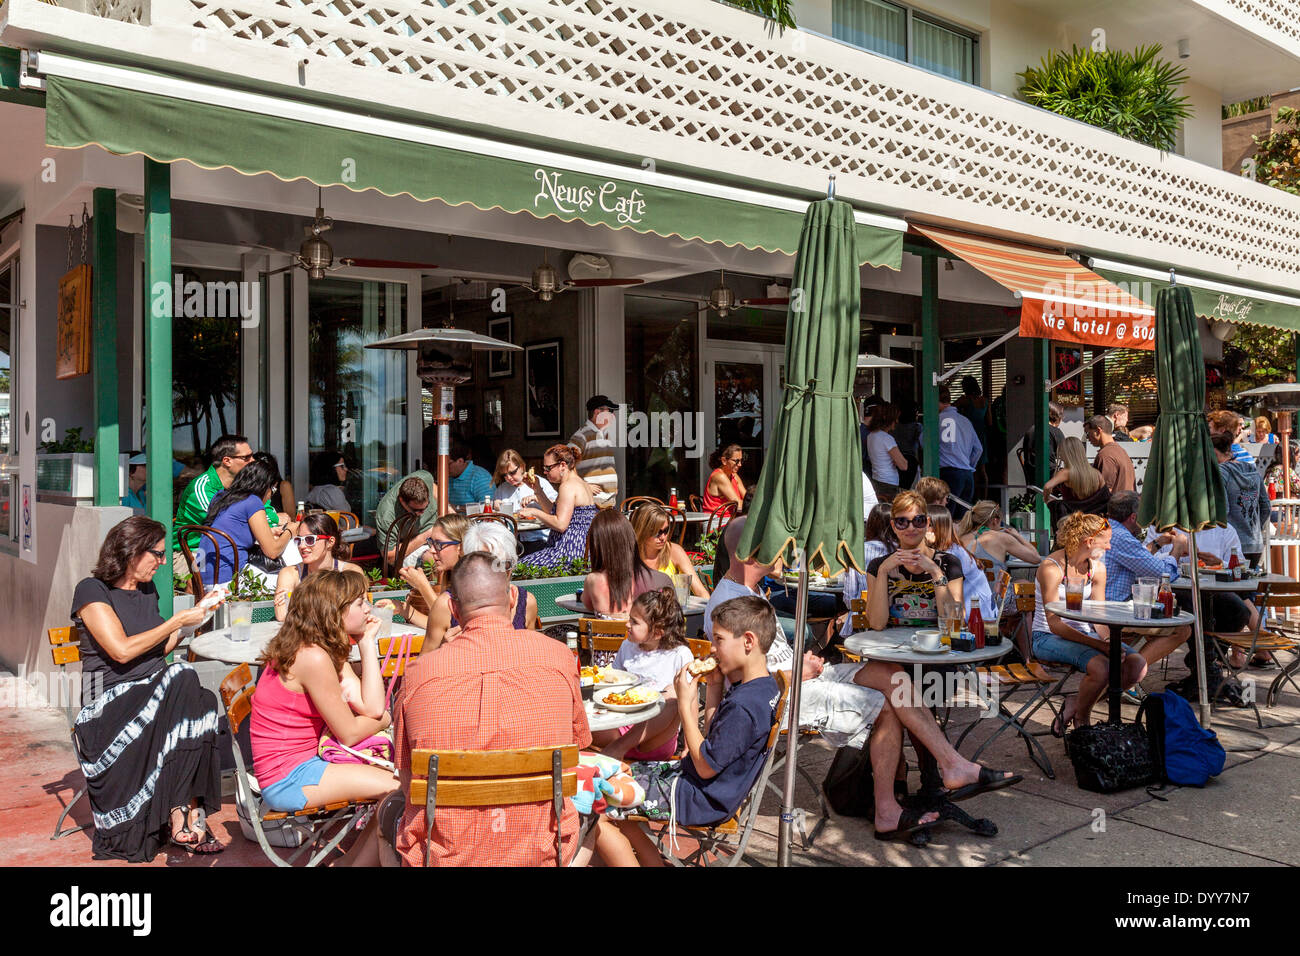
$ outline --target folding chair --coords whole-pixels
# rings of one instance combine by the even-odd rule
[[[420,517],[405,511],[396,517],[380,541],[379,550],[382,573],[385,579],[394,577],[402,563],[401,559],[392,562],[387,556],[389,551],[396,548],[396,554],[404,556],[410,542],[417,532]]]
[[[688,638],[687,643],[692,653],[696,659],[701,659],[709,656],[712,652],[712,644],[708,639],[694,638]]]
[[[1289,582],[1270,585],[1265,584],[1255,598],[1258,613],[1255,627],[1252,631],[1235,633],[1211,632],[1206,635],[1214,640],[1216,653],[1235,678],[1242,673],[1257,653],[1285,651],[1293,654],[1293,659],[1273,681],[1266,695],[1266,706],[1273,707],[1279,694],[1287,682],[1300,691],[1294,676],[1300,665],[1300,640],[1293,636],[1295,625],[1283,620],[1271,619],[1265,627],[1266,616],[1271,612],[1300,608],[1300,583]],[[1232,668],[1229,650],[1233,648],[1244,651],[1246,662],[1241,668]],[[1256,696],[1250,696],[1249,701],[1260,729],[1264,727]]]
[[[576,795],[579,749],[575,743],[550,747],[492,751],[442,751],[415,748],[411,754],[411,779],[407,797],[410,806],[424,806],[426,835],[424,865],[429,866],[433,836],[433,822],[437,807],[492,808],[550,801],[555,821],[555,866],[562,867],[562,822],[564,811],[564,797]],[[580,828],[577,843],[579,848],[594,817]]]
[[[613,660],[620,646],[627,636],[627,621],[619,620],[609,620],[593,617],[579,618],[578,627],[579,645],[581,650],[588,652],[590,664],[599,667],[608,666]]]
[[[821,785],[809,773],[806,768],[796,763],[796,772],[809,786],[819,802],[820,817],[810,833],[806,831],[803,818],[805,812],[801,809],[795,809],[795,825],[800,833],[804,849],[811,849],[822,830],[830,819],[830,810]],[[773,762],[766,786],[779,800],[784,798],[783,787],[778,785],[777,773],[782,770],[788,754],[788,730],[783,726],[780,732],[778,743],[779,749]],[[799,746],[796,756],[804,751],[806,743],[821,737],[820,732],[814,729],[799,729]]]
[[[1056,674],[1034,658],[1032,650],[1032,620],[1036,602],[1031,582],[1016,582],[1029,588],[1016,588],[1016,601],[1019,618],[1004,639],[1012,640],[1024,663],[1011,663],[977,668],[976,672],[982,682],[992,682],[998,693],[998,727],[970,756],[971,761],[977,761],[981,753],[1004,731],[1012,729],[1024,739],[1029,756],[1051,780],[1056,778],[1050,760],[1037,738],[1050,731],[1030,731],[1025,724],[1043,705],[1049,706],[1054,718],[1059,714],[1052,699],[1060,693],[1073,672],[1069,667]],[[1008,698],[1021,689],[1031,692],[1024,703],[1013,713],[1007,705]],[[953,748],[959,750],[964,740],[981,722],[977,720],[964,727]]]
[[[61,667],[66,675],[67,665],[80,662],[79,640],[77,631],[73,626],[56,627],[47,630],[54,665]],[[89,828],[90,824],[78,826],[63,830],[63,823],[72,809],[88,792],[88,783],[83,781],[83,785],[64,807],[56,823],[51,841]],[[77,737],[75,721],[80,709],[69,705],[64,711],[75,752],[80,753]]]
[[[236,799],[247,811],[247,818],[265,855],[276,866],[291,867],[305,854],[310,853],[305,866],[313,867],[319,864],[339,845],[358,818],[376,804],[375,800],[331,803],[320,807],[308,807],[295,812],[270,811],[265,808],[244,763],[242,752],[237,740],[238,729],[250,715],[255,688],[248,663],[244,663],[232,670],[221,683],[220,694],[230,729],[236,768]],[[285,859],[268,840],[266,824],[274,823],[283,824],[291,820],[306,825],[310,831],[301,844]]]
[[[783,725],[789,690],[789,677],[783,670],[772,673],[780,689],[780,696],[774,711],[773,721],[766,743],[766,758],[754,783],[742,804],[728,820],[709,826],[677,825],[699,844],[685,859],[679,859],[671,853],[664,853],[670,863],[677,866],[698,865],[702,866],[719,865],[734,867],[743,859],[774,764],[777,740]],[[663,853],[670,829],[668,822],[652,821],[637,814],[625,818],[639,824]]]

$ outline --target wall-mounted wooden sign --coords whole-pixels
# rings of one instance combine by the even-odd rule
[[[81,263],[59,279],[58,292],[56,378],[62,380],[88,374],[90,370],[91,328],[91,266]]]

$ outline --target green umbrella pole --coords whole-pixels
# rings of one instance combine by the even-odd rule
[[[1195,659],[1198,663],[1198,699],[1201,725],[1206,729],[1210,728],[1212,720],[1211,708],[1208,700],[1207,671],[1205,660],[1205,639],[1201,605],[1202,601],[1199,586],[1199,565],[1195,531],[1189,531],[1189,542],[1193,612],[1193,633]]]
[[[784,769],[784,784],[778,835],[778,867],[789,867],[791,862],[792,828],[795,810],[794,799],[797,766],[798,720],[800,703],[809,581],[806,555],[803,549],[796,547],[795,556],[799,571],[796,599],[794,657],[792,664],[787,712],[787,748]]]

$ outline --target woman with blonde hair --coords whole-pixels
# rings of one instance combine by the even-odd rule
[[[691,593],[705,598],[709,597],[709,591],[700,580],[693,563],[679,544],[672,542],[669,538],[672,526],[671,518],[667,510],[651,502],[641,505],[632,512],[631,521],[636,538],[641,559],[649,569],[663,572],[670,577],[677,574],[685,574],[690,576]]]
[[[298,587],[283,624],[264,651],[259,663],[264,665],[253,699],[250,732],[254,771],[263,801],[270,809],[288,812],[339,802],[377,799],[397,788],[398,782],[390,771],[364,763],[329,763],[317,755],[325,731],[339,743],[351,747],[389,727],[392,717],[384,710],[382,680],[375,638],[380,622],[367,609],[365,578],[357,572],[324,570],[314,573]],[[350,865],[379,865],[374,820],[344,858]],[[361,659],[360,679],[346,665],[352,645],[349,633],[363,633],[357,644]]]
[[[494,500],[496,509],[512,514],[525,507],[536,504],[539,494],[545,495],[550,501],[556,498],[555,488],[543,477],[536,479],[537,491],[527,481],[528,466],[522,456],[515,449],[504,449],[498,458],[492,480],[495,486]],[[519,531],[518,538],[525,556],[546,546],[548,532],[544,530]]]
[[[471,525],[470,520],[461,514],[449,513],[438,518],[430,529],[423,546],[406,559],[408,564],[399,570],[399,576],[419,594],[428,609],[427,613],[416,609],[408,597],[402,611],[403,616],[411,625],[426,627],[426,649],[431,650],[440,645],[453,625],[449,599],[442,587],[446,575],[466,551],[463,541]],[[432,554],[434,566],[439,576],[439,585],[435,589],[424,570],[423,554]]]
[[[1058,446],[1058,452],[1062,465],[1044,487],[1044,492],[1048,493],[1060,486],[1064,486],[1059,493],[1063,501],[1085,501],[1096,495],[1103,486],[1104,482],[1100,471],[1088,461],[1085,443],[1077,437],[1068,437]]]
[[[1005,571],[1008,558],[1013,557],[1028,563],[1038,564],[1041,558],[1036,548],[1032,545],[1014,529],[1003,526],[1001,507],[993,501],[984,500],[976,503],[963,518],[957,530],[959,540],[975,559],[990,562],[995,569]]]
[[[1260,415],[1254,419],[1251,440],[1258,443],[1277,443],[1277,436],[1272,431],[1272,426],[1270,421],[1266,415]]]
[[[1045,610],[1046,602],[1066,601],[1066,580],[1082,581],[1083,601],[1105,593],[1106,575],[1104,556],[1111,544],[1111,529],[1106,517],[1077,512],[1064,517],[1057,530],[1058,549],[1042,560],[1036,576],[1035,611],[1032,626],[1032,647],[1034,656],[1040,660],[1071,665],[1084,674],[1075,697],[1068,698],[1050,728],[1054,736],[1063,737],[1071,722],[1078,726],[1088,726],[1093,708],[1109,682],[1109,630],[1106,626],[1067,620]],[[1137,684],[1146,675],[1146,660],[1131,647],[1123,645],[1122,683],[1126,688]]]

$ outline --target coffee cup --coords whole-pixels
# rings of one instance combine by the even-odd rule
[[[913,635],[912,642],[914,648],[924,651],[936,651],[941,647],[940,632],[937,630],[920,630]]]

